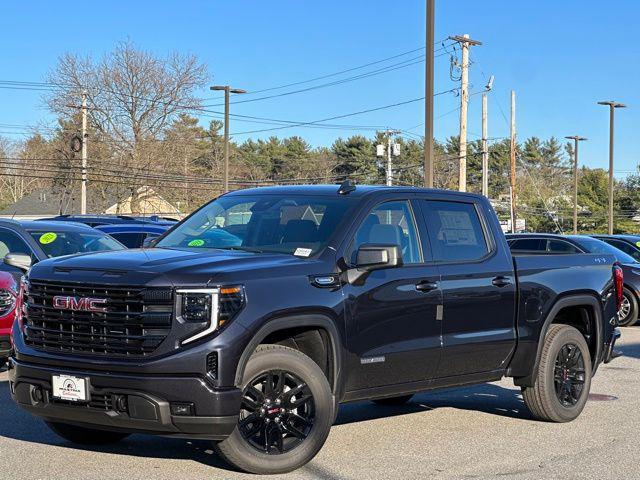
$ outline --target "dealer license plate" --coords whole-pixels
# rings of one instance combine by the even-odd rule
[[[53,397],[63,400],[80,402],[88,400],[86,389],[86,379],[65,375],[53,375],[52,380],[52,393]]]

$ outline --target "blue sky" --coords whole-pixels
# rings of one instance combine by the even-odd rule
[[[267,1],[113,1],[105,2],[47,1],[3,2],[0,11],[0,80],[42,81],[60,54],[70,51],[99,57],[119,40],[130,39],[139,47],[163,55],[172,50],[196,54],[209,68],[212,83],[227,83],[251,91],[303,80],[357,66],[424,46],[424,0],[405,0],[393,3],[379,0]],[[581,162],[592,167],[608,166],[608,116],[605,108],[595,104],[599,100],[615,99],[631,107],[618,112],[616,120],[616,176],[621,177],[638,166],[634,128],[640,118],[638,91],[640,64],[636,30],[640,4],[630,0],[603,3],[592,0],[485,1],[459,0],[455,2],[437,0],[436,40],[467,32],[484,43],[472,49],[471,92],[481,90],[489,75],[495,75],[495,84],[489,100],[489,137],[508,136],[508,118],[510,89],[517,91],[518,137],[581,135],[590,138],[581,148]],[[418,64],[376,76],[300,94],[233,106],[233,113],[298,121],[312,121],[417,98],[424,94],[424,64]],[[54,121],[43,105],[38,92],[0,89],[0,124],[50,124]],[[419,102],[331,122],[352,125],[378,125],[406,129],[423,123],[423,102]],[[441,139],[458,133],[457,111],[444,116],[458,106],[460,99],[449,93],[436,97],[436,136]],[[330,144],[337,136],[347,136],[356,132],[298,127],[259,135],[301,135],[313,145]],[[436,92],[456,87],[449,77],[449,56],[436,57]],[[469,113],[470,140],[480,135],[480,94],[472,97]],[[265,126],[235,121],[230,130],[237,133]],[[378,69],[383,64],[352,72],[356,74]],[[217,104],[214,92],[201,92]],[[411,131],[422,134],[422,126]],[[413,58],[416,53],[394,61]]]

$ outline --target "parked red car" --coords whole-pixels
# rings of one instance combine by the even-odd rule
[[[4,365],[12,347],[10,336],[11,329],[15,318],[18,292],[18,285],[14,276],[6,272],[0,272],[0,366]]]

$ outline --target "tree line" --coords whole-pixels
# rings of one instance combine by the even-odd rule
[[[194,57],[175,54],[160,58],[125,41],[99,60],[69,54],[62,56],[47,80],[50,87],[43,100],[58,120],[54,127],[36,127],[19,142],[0,135],[0,209],[39,189],[47,189],[71,196],[79,196],[82,169],[78,145],[81,121],[79,101],[84,92],[88,106],[88,165],[89,195],[96,198],[133,197],[134,201],[141,186],[149,186],[186,214],[222,192],[224,142],[220,115],[205,105],[194,93],[204,87],[208,69]],[[349,178],[360,184],[384,184],[386,176],[386,159],[376,157],[376,145],[388,142],[384,131],[336,139],[330,146],[312,146],[299,136],[261,138],[231,141],[230,184],[232,189],[278,184],[305,184],[334,183]],[[517,212],[531,231],[571,231],[573,146],[555,138],[541,139],[532,136],[517,144]],[[581,167],[579,173],[578,200],[580,230],[587,233],[606,229],[608,182],[606,170]],[[492,139],[489,148],[489,196],[501,218],[508,218],[510,139]],[[399,136],[394,141],[400,144],[400,155],[393,158],[393,179],[397,185],[421,186],[423,181],[423,143],[419,136]],[[615,181],[616,230],[631,232],[640,231],[639,222],[634,219],[640,207],[640,174]],[[459,140],[456,135],[436,142],[434,174],[436,188],[458,189]],[[478,192],[481,188],[482,144],[477,140],[468,144],[468,190]]]

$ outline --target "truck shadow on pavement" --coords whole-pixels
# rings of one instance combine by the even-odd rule
[[[494,384],[483,384],[470,387],[460,387],[419,394],[415,395],[407,404],[399,406],[387,406],[375,405],[370,402],[365,402],[342,405],[339,412],[335,425],[341,425],[408,414],[431,411],[440,408],[450,408],[480,412],[519,419],[528,420],[532,418],[522,399],[519,387],[507,388]]]

